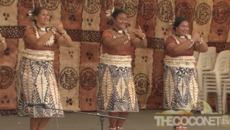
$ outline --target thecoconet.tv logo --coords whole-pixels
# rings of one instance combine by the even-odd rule
[[[218,126],[229,127],[230,125],[230,116],[226,115],[222,115],[218,113],[213,113],[211,108],[209,104],[207,102],[200,100],[199,100],[202,104],[203,102],[203,109],[200,113],[204,116],[193,116],[193,114],[191,111],[192,105],[193,107],[194,102],[192,102],[183,110],[177,110],[179,111],[171,110],[167,110],[160,113],[158,112],[154,114],[158,115],[153,117],[156,121],[157,126],[176,126],[180,125],[187,126],[187,125],[192,126]],[[206,115],[208,116],[205,116]]]

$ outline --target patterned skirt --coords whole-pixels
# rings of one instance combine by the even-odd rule
[[[167,109],[183,109],[188,108],[192,110],[201,110],[201,103],[199,100],[199,87],[198,87],[196,71],[195,66],[195,58],[192,56],[188,56],[172,57],[166,56],[164,60],[165,65],[164,70],[164,108]]]
[[[21,58],[17,74],[18,89],[18,115],[21,116],[29,116],[35,118],[63,117],[64,116],[64,112],[62,110],[62,106],[60,100],[60,96],[58,91],[57,84],[53,68],[54,52],[50,51],[42,51],[32,50],[26,49],[25,51],[21,52]],[[47,109],[37,106],[32,107],[28,107],[27,103],[42,103],[46,104],[48,108]]]
[[[98,66],[98,87],[99,85],[98,92],[97,103],[99,112],[100,111],[111,112],[138,112],[139,110],[136,94],[132,70],[131,67],[131,60],[132,62],[131,56],[120,56],[116,55],[102,54],[100,57],[100,62]]]

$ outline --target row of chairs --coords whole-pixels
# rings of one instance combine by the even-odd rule
[[[208,102],[208,97],[209,93],[213,93],[216,108],[218,113],[226,113],[227,109],[227,94],[230,94],[230,50],[222,51],[217,55],[216,52],[216,48],[214,47],[208,47],[208,51],[204,53],[201,53],[195,52],[194,55],[197,59],[196,70],[197,70],[198,82],[199,87],[201,93],[200,94],[201,100]]]

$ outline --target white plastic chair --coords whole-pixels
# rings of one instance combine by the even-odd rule
[[[226,106],[227,102],[227,94],[230,94],[230,79],[226,79],[224,80],[223,89],[223,94],[222,92],[223,96],[222,98],[223,104],[223,113],[224,115],[227,111],[227,104]]]
[[[198,58],[196,68],[198,80],[198,84],[200,92],[199,95],[201,100],[203,100],[203,95],[204,97],[203,90],[203,72],[208,71],[212,71],[214,67],[216,58],[216,48],[214,47],[208,47],[208,51],[204,53],[200,53]]]
[[[198,84],[200,88],[201,92],[203,89],[203,72],[205,71],[209,71],[213,70],[215,64],[216,58],[216,48],[214,47],[208,47],[208,51],[204,53],[200,53],[198,59],[196,67],[198,79]]]
[[[223,51],[219,53],[216,60],[214,70],[212,71],[203,72],[204,82],[203,92],[204,98],[205,101],[208,102],[208,93],[214,93],[217,95],[214,95],[215,104],[219,113],[222,113],[222,85],[224,81],[224,79],[229,79],[230,67],[230,52],[228,49],[227,51]]]

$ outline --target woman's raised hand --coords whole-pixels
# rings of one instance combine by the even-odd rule
[[[140,26],[137,26],[139,27],[133,30],[134,34],[136,34],[137,37],[141,38],[145,37],[144,36],[143,32]]]
[[[57,21],[59,22],[55,22],[53,25],[57,30],[58,32],[62,33],[66,32],[65,31],[63,27],[63,25],[61,21]]]
[[[200,33],[196,32],[194,32],[194,34],[193,32],[191,37],[194,42],[199,42],[201,38],[200,37]]]
[[[4,40],[2,35],[1,34],[0,32],[0,41],[3,41]]]

